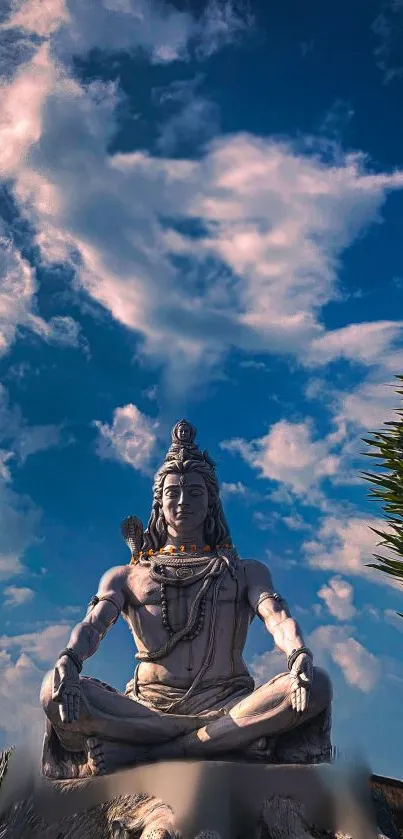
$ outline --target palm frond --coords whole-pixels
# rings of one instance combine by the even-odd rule
[[[378,462],[379,472],[361,472],[361,478],[372,486],[368,497],[382,503],[382,509],[385,519],[385,530],[370,528],[381,540],[377,546],[387,549],[389,556],[373,555],[376,562],[370,562],[367,566],[387,574],[403,583],[403,410],[399,407],[395,412],[395,418],[384,422],[384,428],[361,440],[371,449],[362,453]],[[394,390],[399,396],[403,396],[403,389],[399,387]],[[395,376],[399,383],[403,382],[403,373]],[[402,617],[403,613],[397,613]]]

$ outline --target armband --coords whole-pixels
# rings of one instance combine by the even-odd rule
[[[88,605],[86,614],[88,615],[96,605],[102,601],[107,601],[111,602],[113,606],[117,609],[117,614],[115,618],[111,622],[112,625],[116,623],[119,617],[121,610],[120,605],[116,602],[112,596],[107,595],[99,597],[95,594],[91,599]]]
[[[265,593],[261,594],[258,601],[256,605],[256,612],[260,605],[267,599],[273,599],[281,606],[287,609],[287,604],[284,598],[277,592],[270,593]]]

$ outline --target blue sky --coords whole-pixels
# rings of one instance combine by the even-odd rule
[[[268,563],[320,664],[329,669],[335,685],[334,742],[342,751],[362,750],[376,772],[402,777],[399,737],[403,681],[401,590],[366,566],[376,545],[369,525],[379,524],[380,514],[358,474],[366,465],[361,438],[390,418],[397,402],[392,383],[403,367],[401,222],[403,206],[403,140],[401,43],[403,4],[398,2],[317,3],[156,2],[135,0],[48,0],[13,0],[2,13],[0,140],[1,207],[0,376],[0,722],[0,745],[19,741],[43,725],[37,699],[42,674],[50,667],[107,568],[129,559],[118,528],[127,513],[149,518],[152,476],[168,446],[171,426],[184,415],[197,426],[199,443],[216,460],[231,533],[241,555]],[[122,688],[131,677],[135,657],[127,627],[120,620],[85,671]],[[246,657],[257,680],[268,679],[285,666],[262,627],[253,623]]]

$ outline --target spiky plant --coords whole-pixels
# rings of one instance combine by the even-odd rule
[[[12,748],[9,748],[4,751],[0,753],[0,786],[5,776],[10,756],[13,750]]]
[[[382,540],[376,546],[386,548],[389,554],[388,558],[379,554],[374,554],[375,563],[369,563],[368,566],[381,571],[403,582],[403,410],[399,407],[395,412],[395,419],[385,422],[381,431],[374,432],[371,438],[363,438],[364,442],[371,447],[371,451],[366,451],[365,455],[378,460],[377,466],[380,471],[376,473],[366,472],[361,476],[373,485],[369,496],[381,502],[388,529],[383,531],[371,528],[376,535]],[[400,385],[403,381],[403,374],[395,376]],[[399,387],[395,390],[399,396],[403,396],[403,389]]]

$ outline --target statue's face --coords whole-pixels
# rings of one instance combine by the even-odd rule
[[[174,474],[168,474],[165,479],[163,487],[162,508],[168,530],[186,538],[190,538],[204,522],[208,511],[208,494],[204,479],[199,473],[191,471],[184,475]]]
[[[178,427],[177,432],[177,436],[181,442],[185,443],[190,441],[191,437],[191,431],[189,428],[187,423],[181,423]]]

